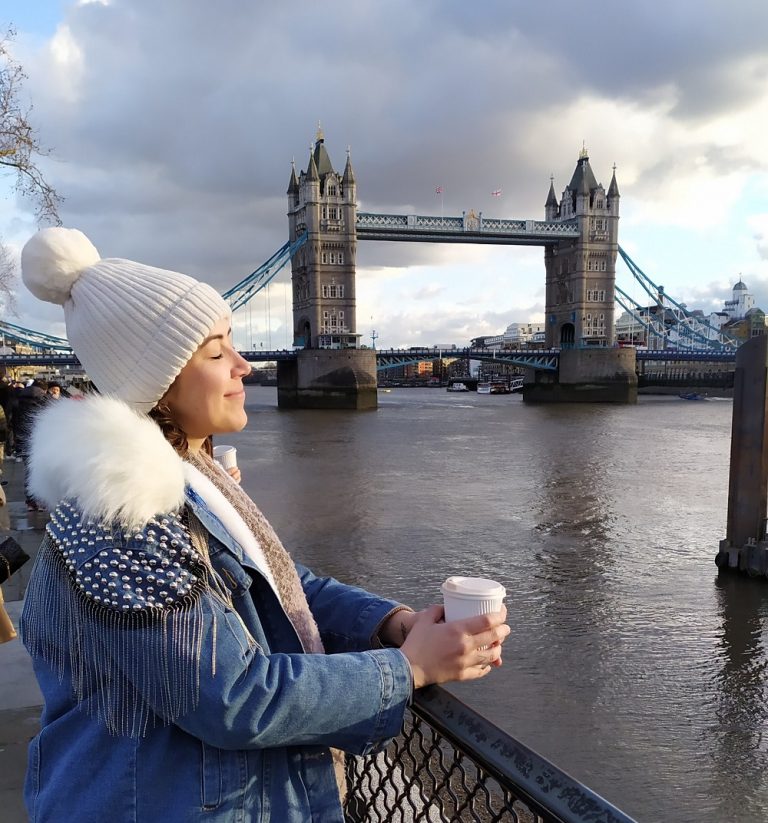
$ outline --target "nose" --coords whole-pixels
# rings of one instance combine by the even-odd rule
[[[235,361],[233,365],[232,374],[234,377],[241,378],[250,374],[252,368],[250,363],[242,357],[239,352],[235,351]]]

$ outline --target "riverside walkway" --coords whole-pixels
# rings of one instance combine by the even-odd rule
[[[3,823],[27,823],[28,819],[22,797],[22,793],[27,761],[27,745],[39,728],[39,719],[43,700],[33,673],[31,661],[19,638],[0,645],[0,810]],[[2,464],[2,480],[8,481],[4,488],[7,501],[0,509],[0,539],[10,534],[32,558],[2,586],[6,609],[13,622],[17,626],[29,577],[48,517],[46,512],[27,512],[24,491],[24,470],[22,464],[6,459]]]

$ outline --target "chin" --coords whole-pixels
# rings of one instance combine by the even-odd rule
[[[230,422],[230,424],[227,430],[229,432],[240,432],[246,426],[247,422],[247,415],[244,410],[242,413],[234,417]]]

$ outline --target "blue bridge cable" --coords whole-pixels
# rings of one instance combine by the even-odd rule
[[[60,349],[68,351],[71,350],[68,340],[56,336],[48,335],[0,320],[0,333],[4,336],[34,348],[43,349]]]
[[[637,321],[650,334],[660,337],[665,336],[665,331],[660,323],[658,326],[649,320],[646,320],[634,310],[643,308],[626,293],[621,288],[616,285],[614,290],[618,293],[615,296],[615,301]]]
[[[229,301],[233,311],[242,307],[262,289],[268,285],[271,281],[291,259],[296,252],[307,242],[309,234],[305,232],[293,242],[287,242],[276,251],[269,259],[253,272],[233,287],[222,294],[223,298]]]
[[[666,330],[663,321],[646,321],[637,310],[641,312],[644,308],[619,287],[615,284],[615,301],[623,308],[649,332],[661,338],[666,337]],[[709,338],[683,323],[677,323],[678,332],[682,328],[682,336],[686,336],[689,348],[694,349],[694,344],[704,342],[710,350],[715,342],[717,351],[724,348],[721,344]]]
[[[706,343],[707,347],[711,348],[713,343],[717,343],[722,348],[726,343],[737,348],[738,343],[728,335],[706,321],[696,317],[684,306],[666,293],[664,293],[665,298],[681,312],[683,316],[690,319],[716,334],[715,340],[696,331],[687,324],[677,324],[683,326],[684,332],[689,337],[697,337]],[[662,291],[637,265],[619,245],[618,249],[620,254],[635,278],[654,302],[662,309],[666,309],[659,295]],[[624,296],[631,300],[638,308],[642,308],[626,294]]]
[[[618,252],[637,281],[661,309],[665,308],[659,297],[660,289],[640,268],[624,250],[621,246],[618,246]],[[716,340],[723,347],[727,346],[737,348],[739,342],[726,332],[714,326],[707,321],[694,316],[691,311],[664,292],[664,297],[680,311],[686,318],[690,318],[699,325],[716,334]],[[698,333],[699,337],[705,341],[708,347],[712,347],[713,340],[705,335]],[[698,334],[694,332],[694,337]]]

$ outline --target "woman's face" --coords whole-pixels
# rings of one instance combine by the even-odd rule
[[[242,378],[251,372],[251,366],[233,347],[229,319],[222,319],[212,328],[210,333],[179,374],[163,399],[177,424],[187,436],[190,448],[196,449],[202,441],[210,435],[240,431],[247,421],[244,405],[245,395]]]

